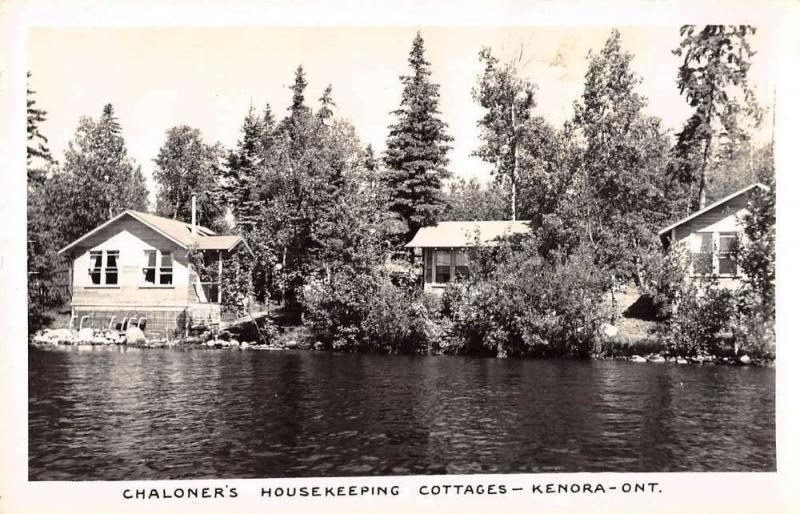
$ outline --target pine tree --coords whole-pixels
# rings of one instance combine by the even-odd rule
[[[390,193],[390,209],[398,214],[408,226],[406,239],[413,235],[418,228],[436,223],[445,207],[442,184],[450,175],[446,167],[448,163],[446,155],[450,148],[447,143],[453,140],[446,132],[447,124],[442,121],[438,110],[439,86],[431,81],[430,63],[424,58],[424,40],[417,32],[408,60],[412,74],[400,76],[404,87],[399,108],[392,113],[398,120],[390,126],[384,160],[387,169],[386,180]]]
[[[708,185],[708,173],[717,154],[728,154],[749,136],[741,127],[743,119],[748,118],[758,123],[760,115],[753,93],[748,83],[747,74],[750,66],[749,59],[756,53],[751,49],[748,37],[755,33],[755,28],[745,25],[732,26],[720,25],[708,25],[701,28],[688,24],[680,29],[682,39],[679,47],[672,52],[684,58],[678,73],[678,87],[694,111],[679,134],[675,150],[675,159],[671,171],[675,178],[688,186],[694,209],[705,207]]]

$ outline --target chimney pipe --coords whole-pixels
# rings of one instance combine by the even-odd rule
[[[191,231],[192,235],[196,235],[197,231],[196,226],[196,194],[192,192],[191,201]]]

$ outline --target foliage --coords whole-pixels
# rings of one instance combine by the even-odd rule
[[[453,139],[446,133],[447,125],[441,120],[438,108],[439,98],[439,86],[431,81],[430,63],[424,58],[424,43],[421,35],[417,32],[408,60],[412,74],[399,77],[404,86],[399,108],[392,113],[397,119],[390,127],[383,161],[387,168],[384,179],[390,192],[389,208],[403,220],[407,226],[405,237],[406,242],[420,227],[435,224],[446,207],[441,183],[450,175],[446,167],[448,163],[446,155],[449,149],[448,143]]]
[[[528,241],[520,251],[503,254],[488,278],[470,280],[462,295],[450,294],[442,310],[452,318],[452,337],[460,342],[453,347],[464,353],[504,356],[562,356],[587,357],[591,351],[601,318],[599,313],[602,285],[592,270],[590,253],[584,248],[569,256],[559,255],[544,261],[539,258],[535,241]]]
[[[27,90],[26,108],[27,116],[27,155],[26,159],[27,171],[27,179],[30,185],[40,184],[44,179],[44,172],[40,167],[34,166],[34,161],[37,160],[43,161],[45,165],[56,163],[47,145],[48,140],[42,133],[39,126],[47,120],[47,111],[36,107],[36,101],[34,97],[35,92],[28,87]],[[28,72],[26,77],[30,79],[32,73]]]
[[[670,218],[674,208],[664,170],[667,162],[669,143],[658,119],[643,114],[646,100],[634,90],[641,80],[631,69],[632,55],[622,50],[619,31],[614,30],[599,53],[590,54],[583,95],[575,107],[575,126],[581,141],[582,151],[579,170],[573,177],[572,188],[574,198],[567,198],[557,215],[562,220],[576,217],[581,226],[578,232],[582,241],[592,247],[597,268],[607,270],[609,283],[623,282],[632,278],[641,283],[641,262],[652,252],[660,252],[660,244],[653,236]],[[567,231],[574,230],[569,224],[562,228]],[[564,233],[563,238],[568,240],[570,236]]]
[[[721,332],[732,331],[736,317],[736,296],[731,290],[716,287],[712,284],[706,282],[699,284],[690,283],[685,288],[667,325],[665,337],[665,349],[669,355],[678,356],[715,355],[720,354]]]
[[[497,184],[483,185],[474,178],[467,181],[463,177],[450,182],[445,196],[447,207],[442,216],[442,220],[464,221],[497,220],[506,219],[508,215],[507,208],[507,196]]]
[[[679,47],[672,52],[683,58],[678,74],[678,87],[694,111],[684,125],[674,149],[674,160],[670,171],[678,181],[688,187],[694,210],[705,207],[708,185],[708,172],[716,155],[729,154],[748,138],[748,132],[742,128],[743,120],[748,118],[758,123],[760,114],[747,79],[750,64],[749,60],[754,54],[748,38],[755,33],[755,28],[745,25],[709,25],[702,27],[687,24],[680,29],[681,41]]]
[[[542,119],[534,120],[532,112],[536,105],[534,92],[536,87],[533,83],[520,77],[518,68],[522,56],[521,52],[516,59],[503,63],[493,56],[489,47],[483,47],[479,53],[479,59],[485,68],[477,85],[472,92],[473,98],[486,112],[478,122],[482,144],[474,154],[494,165],[493,172],[497,181],[510,190],[512,219],[517,219],[517,183],[519,174],[520,140],[539,123],[543,123]]]
[[[154,174],[157,191],[157,214],[186,222],[191,219],[191,194],[197,194],[197,223],[213,229],[225,225],[221,219],[225,213],[223,209],[225,204],[221,200],[221,191],[215,180],[221,165],[222,151],[220,145],[206,145],[199,130],[185,125],[169,128],[166,134],[166,139],[155,159],[156,168]]]
[[[72,241],[126,209],[147,210],[148,191],[141,169],[128,155],[122,132],[111,105],[107,104],[103,109],[102,115],[96,120],[86,117],[81,117],[75,136],[66,150],[63,169],[46,187],[50,190],[53,207],[58,213],[53,212],[53,217],[64,241]],[[65,211],[60,208],[66,204],[71,208]]]
[[[769,182],[768,190],[754,189],[748,203],[747,212],[742,218],[744,237],[744,242],[736,252],[736,261],[742,272],[744,285],[753,293],[755,304],[764,310],[768,316],[774,317],[775,307],[775,240],[776,236],[775,227],[776,221],[774,180]]]

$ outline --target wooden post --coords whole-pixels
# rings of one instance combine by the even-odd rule
[[[222,302],[222,273],[223,269],[222,258],[222,251],[218,249],[218,303],[221,304]]]

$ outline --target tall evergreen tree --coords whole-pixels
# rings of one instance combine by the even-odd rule
[[[48,141],[46,137],[40,132],[40,124],[45,122],[47,118],[47,111],[36,107],[35,92],[28,87],[27,93],[27,177],[30,187],[40,184],[44,178],[44,174],[40,166],[34,166],[34,159],[40,159],[45,165],[52,164],[55,162],[47,145]],[[26,77],[30,79],[32,73],[28,72]]]
[[[714,159],[719,155],[728,155],[749,136],[742,126],[743,119],[749,118],[758,122],[760,115],[753,93],[748,83],[749,60],[755,53],[751,48],[748,38],[755,33],[755,28],[745,25],[708,25],[701,28],[693,25],[685,25],[679,30],[682,38],[679,47],[672,52],[683,58],[678,74],[678,87],[694,111],[678,135],[672,172],[679,181],[687,185],[694,209],[704,208],[706,202],[708,186],[708,173]]]
[[[69,144],[65,154],[63,171],[58,181],[66,205],[70,205],[69,213],[61,218],[64,224],[63,232],[68,239],[76,238],[113,216],[126,209],[147,210],[148,190],[141,169],[128,155],[121,129],[111,104],[106,104],[98,120],[82,117],[74,138]]]
[[[482,145],[475,153],[484,160],[494,165],[493,171],[498,182],[510,190],[510,202],[511,220],[517,219],[517,190],[519,175],[521,140],[524,136],[524,131],[529,130],[533,117],[532,112],[536,105],[534,93],[535,84],[519,76],[518,64],[521,59],[521,53],[515,60],[503,63],[493,56],[490,48],[486,47],[479,52],[479,58],[485,69],[472,93],[473,97],[486,112],[478,122],[481,132]]]
[[[411,74],[400,77],[404,87],[399,108],[391,113],[398,119],[390,127],[384,159],[387,169],[386,180],[390,193],[390,208],[404,220],[408,227],[407,238],[414,234],[418,228],[436,223],[445,207],[442,186],[443,180],[450,176],[446,167],[448,163],[446,155],[450,147],[448,143],[453,140],[446,132],[447,124],[441,120],[438,108],[439,96],[439,86],[431,81],[430,63],[424,58],[424,40],[418,32],[414,39],[408,61],[411,69]]]
[[[237,226],[240,231],[250,231],[258,216],[258,189],[260,176],[263,170],[264,156],[263,146],[267,138],[264,121],[271,121],[271,111],[265,111],[265,118],[260,118],[251,104],[242,126],[240,138],[235,149],[228,154],[227,164],[222,171],[222,183]]]

